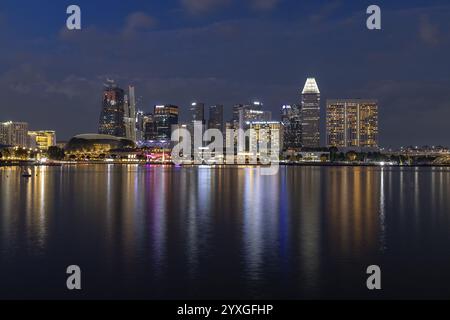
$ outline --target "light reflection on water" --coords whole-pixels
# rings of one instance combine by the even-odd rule
[[[129,165],[84,165],[56,167],[35,167],[32,179],[22,179],[18,168],[0,168],[0,297],[55,297],[72,298],[64,289],[64,268],[70,264],[80,264],[87,284],[82,297],[90,298],[288,298],[371,297],[365,290],[365,268],[371,264],[379,264],[391,271],[386,278],[387,286],[380,297],[440,297],[450,292],[444,284],[450,279],[447,271],[450,266],[450,202],[449,197],[450,171],[442,168],[280,167],[278,176],[262,176],[257,168],[248,167],[202,168],[189,167],[181,168]],[[420,279],[412,285],[408,280],[410,276]],[[408,264],[408,272],[402,276],[403,264]],[[32,288],[24,290],[24,283]]]

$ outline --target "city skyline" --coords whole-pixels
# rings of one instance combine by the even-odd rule
[[[288,149],[336,147],[346,149],[354,147],[373,149],[386,149],[379,141],[379,105],[377,99],[348,98],[340,99],[328,99],[322,103],[316,78],[307,78],[300,95],[300,103],[281,106],[276,116],[272,116],[272,112],[264,109],[264,103],[258,100],[248,103],[232,105],[224,117],[224,106],[220,104],[206,104],[202,102],[191,102],[185,110],[184,119],[180,118],[183,108],[172,104],[154,105],[151,111],[141,109],[136,103],[135,85],[127,84],[128,91],[123,89],[112,79],[105,80],[97,134],[121,137],[144,145],[149,141],[166,143],[171,140],[171,133],[176,126],[187,126],[192,132],[195,122],[201,122],[203,130],[217,128],[225,135],[225,130],[250,129],[250,122],[276,122],[283,125],[283,145]],[[40,145],[35,139],[41,136],[44,145],[55,146],[68,141],[56,140],[56,130],[25,130],[23,134],[25,143],[8,143],[6,132],[2,129],[0,143],[26,147]],[[29,127],[27,122],[8,120],[0,123],[4,129],[16,125]],[[422,147],[446,147],[439,144],[421,145]],[[75,135],[96,134],[94,130],[86,133],[80,132]],[[418,144],[411,143],[400,147],[408,148]],[[50,133],[53,137],[44,137]],[[322,134],[322,126],[326,128]]]
[[[107,13],[97,14],[96,6],[84,0],[79,3],[83,11],[83,29],[78,32],[64,31],[65,3],[44,7],[31,2],[25,11],[18,2],[6,1],[0,10],[2,29],[0,37],[9,47],[0,54],[6,65],[0,69],[1,121],[13,120],[33,123],[33,127],[56,130],[60,139],[65,140],[78,133],[95,131],[98,114],[98,90],[105,78],[113,78],[122,84],[135,84],[137,92],[136,101],[145,103],[144,107],[169,103],[185,108],[186,104],[194,100],[224,105],[225,110],[236,103],[260,99],[274,115],[282,105],[298,103],[299,90],[305,78],[313,76],[319,79],[322,102],[334,98],[357,98],[378,99],[380,107],[380,140],[384,146],[450,144],[446,120],[450,116],[446,51],[450,44],[445,32],[449,25],[447,17],[450,7],[446,1],[409,1],[408,6],[382,1],[383,27],[381,31],[370,31],[365,28],[367,3],[328,2],[300,3],[293,1],[283,1],[264,9],[230,0],[228,6],[208,7],[194,13],[190,2],[152,3],[109,1]],[[31,27],[36,19],[41,23],[39,28]],[[326,131],[322,125],[322,137]]]

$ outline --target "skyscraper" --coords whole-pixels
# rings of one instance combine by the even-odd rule
[[[154,140],[156,139],[155,128],[155,124],[153,114],[147,114],[143,116],[143,122],[144,140],[148,141],[150,140]]]
[[[135,90],[134,86],[129,86],[128,93],[125,103],[124,121],[125,129],[125,137],[133,141],[136,141],[136,130],[137,132],[136,123],[136,107]]]
[[[235,129],[241,129],[245,130],[248,129],[247,122],[258,121],[271,121],[272,117],[272,113],[270,111],[266,111],[262,110],[262,103],[256,101],[251,104],[238,104],[233,107],[233,117],[232,122]]]
[[[378,104],[376,100],[348,99],[342,99],[340,100],[327,100],[327,107],[326,125],[327,145],[330,147],[350,147],[377,148],[379,144],[378,139]]]
[[[99,121],[99,134],[103,134],[115,136],[120,137],[126,137],[126,132],[124,119],[125,113],[125,99],[124,90],[117,87],[113,80],[108,80],[108,84],[107,84],[103,94],[102,108]]]
[[[217,129],[223,132],[223,125],[224,127],[223,118],[223,105],[214,105],[209,107],[209,115],[208,128],[211,129]]]
[[[256,156],[261,151],[260,147],[263,145],[267,148],[265,152],[269,152],[277,151],[278,153],[282,151],[283,147],[283,131],[284,127],[282,123],[277,121],[251,121],[253,122],[248,122],[248,126],[251,130],[249,140],[249,152]]]
[[[204,103],[200,103],[194,102],[191,104],[190,111],[191,120],[192,122],[197,121],[201,121],[204,126],[205,124],[204,105]]]
[[[320,147],[320,92],[317,84],[315,78],[308,78],[303,89],[301,97],[301,103],[302,139],[302,143],[303,147],[316,148]]]
[[[153,119],[154,125],[154,140],[164,140],[169,141],[171,140],[172,126],[178,124],[179,110],[178,106],[170,105],[157,105],[154,109]]]
[[[284,126],[284,150],[299,150],[301,147],[302,134],[301,119],[301,114],[300,116],[301,109],[299,105],[283,105],[281,111],[281,121]]]
[[[144,119],[145,115],[143,111],[142,110],[138,110],[136,113],[136,140],[139,141],[143,141],[144,139],[144,130],[145,132],[144,123]]]
[[[7,121],[9,122],[0,123],[0,144],[15,146],[22,147],[28,147],[29,142],[28,135],[28,123],[24,122],[17,122]]]

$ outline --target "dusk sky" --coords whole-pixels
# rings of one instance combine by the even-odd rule
[[[224,104],[229,119],[232,105],[259,99],[278,119],[281,105],[299,103],[301,90],[307,77],[316,77],[321,92],[323,112],[326,99],[341,98],[371,98],[379,100],[380,116],[380,143],[383,147],[406,145],[450,145],[449,125],[450,109],[450,4],[449,0],[369,1],[226,0],[109,0],[40,1],[4,0],[0,5],[0,120],[28,121],[31,129],[55,129],[59,141],[80,133],[96,132],[101,105],[102,88],[106,78],[114,78],[122,88],[133,83],[140,98],[139,107],[149,113],[155,104],[175,104],[181,107],[182,119],[186,119],[187,107],[194,100],[212,104]],[[82,11],[82,31],[65,30],[66,9],[69,4],[78,4]],[[382,8],[382,31],[369,31],[366,27],[366,9],[373,3]]]

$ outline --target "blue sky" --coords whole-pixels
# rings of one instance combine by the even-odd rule
[[[450,61],[450,3],[446,1],[383,1],[213,0],[181,0],[159,1],[141,0],[41,1],[7,0],[0,5],[0,40],[3,44],[0,53],[0,121],[12,119],[28,121],[33,129],[56,129],[60,140],[65,140],[78,133],[95,132],[99,113],[102,84],[107,77],[113,77],[123,86],[135,84],[142,110],[149,111],[157,103],[175,103],[185,110],[190,101],[201,100],[208,104],[223,103],[228,110],[234,104],[258,98],[277,116],[281,104],[298,102],[300,89],[308,76],[316,77],[322,92],[323,110],[327,98],[375,98],[380,100],[381,143],[385,146],[417,144],[450,144],[448,121],[450,114]],[[66,6],[77,3],[82,9],[82,31],[65,31]],[[382,31],[369,31],[365,27],[367,5],[376,3],[382,8]]]

